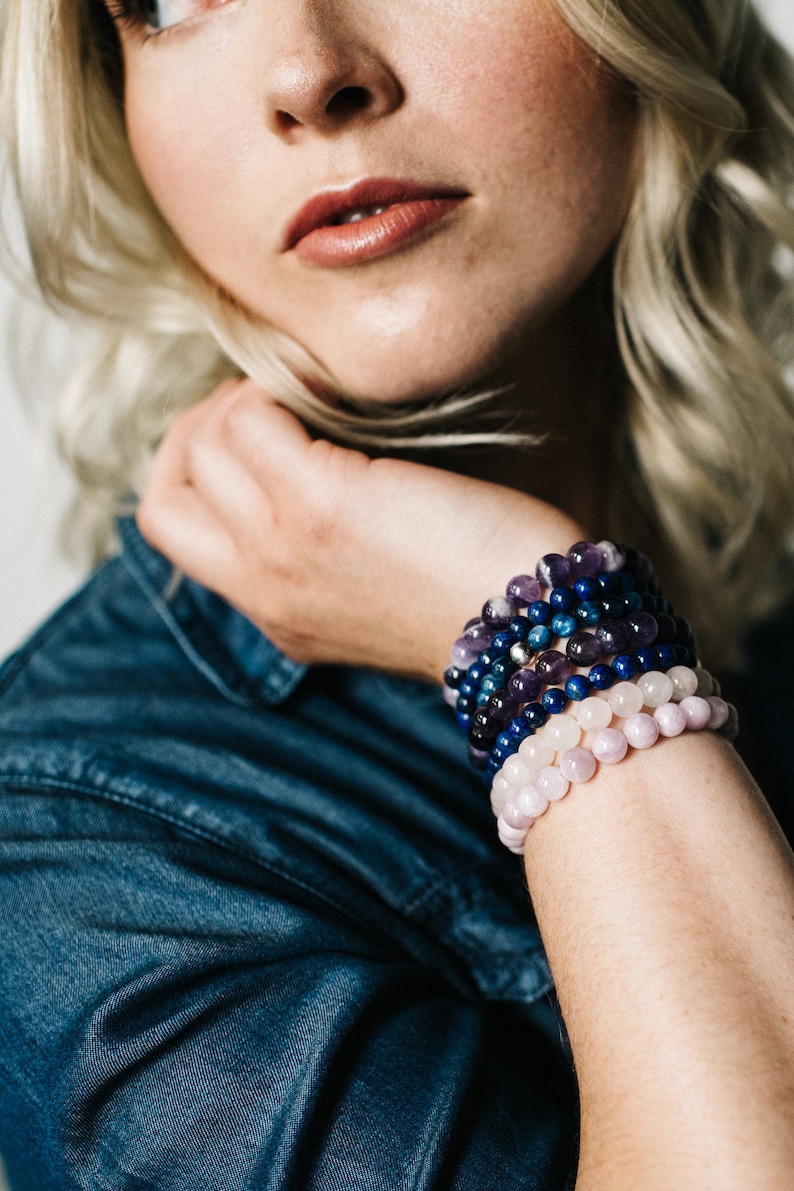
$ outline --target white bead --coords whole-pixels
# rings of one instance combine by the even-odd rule
[[[519,747],[517,756],[522,761],[529,771],[530,775],[529,781],[539,769],[546,765],[550,765],[554,759],[554,751],[546,745],[542,738],[534,736],[525,739]]]
[[[497,798],[505,799],[513,794],[514,788],[504,775],[501,768],[494,777],[492,782],[491,791],[491,795],[492,799]]]
[[[621,718],[626,718],[641,711],[644,705],[643,694],[638,685],[630,682],[620,682],[610,689],[607,694],[606,700],[611,707],[614,714]]]
[[[607,700],[592,696],[577,704],[576,713],[578,721],[586,731],[597,731],[609,726],[613,717],[612,709]]]
[[[548,808],[549,800],[538,788],[534,782],[521,788],[511,801],[518,811],[534,818],[540,817]]]
[[[645,706],[654,709],[659,707],[671,701],[674,694],[674,684],[667,674],[659,672],[649,672],[642,675],[638,680],[637,685],[642,694]]]
[[[581,739],[582,729],[579,723],[571,716],[563,713],[553,717],[547,722],[543,734],[543,741],[556,752],[563,751],[576,746]]]
[[[511,786],[517,788],[529,782],[532,778],[532,774],[528,767],[524,763],[519,755],[513,755],[506,760],[500,772]]]
[[[570,783],[564,776],[557,766],[548,766],[539,771],[535,779],[535,785],[540,794],[544,796],[549,802],[559,800],[566,795],[570,787]]]
[[[668,672],[668,676],[673,684],[674,690],[672,701],[680,702],[683,698],[696,695],[698,680],[695,672],[688,667],[682,666],[675,666]]]
[[[511,827],[500,817],[497,821],[498,834],[500,841],[512,850],[523,849],[526,838],[526,829],[519,830]]]

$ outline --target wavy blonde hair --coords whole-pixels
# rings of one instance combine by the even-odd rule
[[[794,66],[747,0],[552,0],[573,29],[637,94],[638,174],[632,206],[610,262],[614,319],[608,338],[616,340],[623,397],[614,446],[620,477],[612,503],[610,531],[636,538],[659,533],[666,544],[671,582],[701,631],[725,644],[736,641],[742,621],[765,612],[786,591],[786,546],[794,518],[794,413],[787,379],[794,364],[794,218],[788,204],[794,190]],[[478,400],[457,396],[427,407],[386,408],[343,399],[333,409],[318,394],[337,387],[320,363],[274,328],[256,323],[188,262],[144,189],[125,137],[120,57],[115,32],[100,0],[1,0],[0,119],[37,285],[49,306],[88,317],[97,327],[95,347],[71,379],[57,409],[60,447],[81,485],[71,522],[97,560],[111,547],[115,516],[143,485],[154,448],[176,416],[228,376],[248,374],[316,429],[342,442],[380,449],[516,440],[510,435],[460,428]]]

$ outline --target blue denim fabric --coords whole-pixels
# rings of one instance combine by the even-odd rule
[[[484,781],[466,765],[465,744],[435,687],[361,670],[296,666],[226,603],[188,580],[173,584],[171,566],[125,521],[121,526],[124,548],[0,670],[0,1009],[0,1143],[14,1191],[389,1191],[393,1189],[557,1191],[573,1183],[577,1101],[571,1065],[559,1028],[548,969],[518,861],[497,845]]]

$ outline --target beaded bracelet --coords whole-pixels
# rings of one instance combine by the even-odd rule
[[[610,717],[599,731],[596,752],[571,747],[562,754],[572,753],[549,788],[562,793],[533,804],[545,808],[566,793],[571,782],[590,780],[599,764],[621,761],[630,747],[649,747],[661,736],[709,727],[735,738],[738,722],[735,710],[719,698],[719,686],[701,667],[691,626],[676,614],[659,591],[650,562],[636,551],[606,540],[598,544],[578,542],[564,555],[548,554],[538,562],[534,578],[523,574],[511,580],[504,595],[487,600],[480,617],[468,622],[452,649],[451,663],[444,677],[444,695],[469,738],[469,760],[495,779],[504,777],[504,767],[518,754],[513,769],[524,769],[520,759],[548,746],[533,738],[554,716],[561,719],[546,730],[559,739],[581,737],[581,727],[564,711],[602,703]],[[534,821],[528,805],[514,811],[515,826],[504,821],[504,842],[518,851],[516,832],[521,815]],[[622,707],[629,735],[608,727],[614,712],[599,694],[615,708]],[[551,647],[565,640],[565,653]],[[643,714],[646,705],[654,715]]]

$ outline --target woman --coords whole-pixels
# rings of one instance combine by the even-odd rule
[[[484,783],[438,690],[452,643],[481,605],[543,556],[610,533],[650,549],[664,585],[700,631],[705,665],[725,675],[742,632],[785,597],[785,540],[792,522],[792,406],[784,383],[794,222],[784,203],[794,167],[792,66],[751,9],[740,1],[507,0],[438,7],[419,0],[385,10],[364,0],[185,0],[67,4],[41,0],[4,7],[4,124],[37,276],[46,298],[100,322],[98,348],[63,400],[60,436],[83,486],[74,522],[105,556],[118,512],[122,550],[0,672],[4,945],[3,1150],[15,1188],[565,1188],[584,1190],[787,1187],[794,1177],[792,980],[794,976],[794,863],[783,835],[736,753],[718,731],[688,731],[608,765],[553,807],[499,827],[525,868],[497,842]],[[771,771],[785,750],[785,631],[765,627],[748,655],[748,721],[759,720],[758,763]],[[627,575],[625,590],[659,601],[642,563],[605,545],[589,574]],[[501,761],[453,692],[479,765]],[[554,724],[575,723],[575,697],[564,695]],[[695,646],[658,602],[687,660]],[[460,692],[467,645],[447,679]]]

